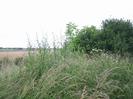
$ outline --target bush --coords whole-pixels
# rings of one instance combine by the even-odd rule
[[[69,40],[68,47],[74,51],[83,51],[87,53],[90,53],[91,50],[99,47],[97,45],[97,41],[96,37],[100,32],[100,30],[96,29],[96,27],[95,26],[91,26],[91,27],[86,26],[84,27],[82,28],[84,29],[79,30],[77,34],[75,35],[77,36],[73,36],[72,39]]]
[[[24,60],[23,57],[16,57],[14,61],[14,64],[19,66],[20,65],[21,65]]]
[[[133,55],[133,25],[129,20],[117,19],[108,19],[104,21],[103,21],[102,25],[102,29],[98,30],[95,26],[87,27],[87,26],[82,28],[80,30],[75,27],[77,26],[70,25],[67,27],[69,31],[69,33],[67,32],[65,33],[70,34],[69,37],[70,38],[72,38],[68,40],[67,46],[71,49],[75,51],[80,50],[78,51],[83,51],[87,53],[91,53],[89,52],[93,49],[98,49],[105,50],[107,53],[108,51],[113,53],[122,55],[122,56],[126,54],[126,55],[130,54]],[[74,32],[74,30],[76,31],[78,32]]]
[[[114,53],[117,53],[123,55],[126,53],[130,53],[133,54],[133,25],[129,20],[117,19],[108,19],[104,21],[103,22],[102,29],[101,42],[105,43],[101,45],[103,45],[102,49],[103,48],[108,51],[110,51]]]

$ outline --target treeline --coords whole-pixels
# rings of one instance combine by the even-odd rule
[[[0,47],[0,51],[24,51],[28,49],[26,48],[6,48]]]
[[[94,26],[85,26],[81,29],[78,29],[76,25],[75,24],[70,22],[71,23],[67,24],[66,36],[67,38],[65,43],[65,47],[67,47],[74,51],[83,51],[87,53],[89,53],[93,50],[102,50],[102,51],[114,53],[122,55],[133,55],[133,24],[130,20],[116,19],[107,19],[102,22],[102,24],[101,29],[98,29]]]

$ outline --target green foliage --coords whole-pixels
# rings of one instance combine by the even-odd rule
[[[56,52],[53,52],[50,50],[43,48],[40,47],[37,52],[30,52],[30,54],[26,59],[26,63],[25,61],[23,66],[12,67],[12,69],[7,69],[0,71],[0,99],[96,99],[100,98],[105,99],[132,99],[133,97],[133,88],[132,84],[133,80],[133,64],[130,64],[125,58],[124,60],[114,56],[102,53],[100,55],[96,56],[92,56],[89,58],[90,56],[85,54],[84,54],[77,52],[72,52],[68,50],[62,52],[62,50],[58,49],[53,50]],[[96,50],[93,51],[97,52]]]
[[[68,35],[73,39],[69,39],[69,41],[68,45],[72,47],[69,47],[74,50],[86,51],[84,52],[89,53],[90,53],[92,49],[100,49],[106,51],[112,52],[113,53],[122,55],[122,56],[129,53],[129,54],[133,55],[133,25],[129,20],[117,19],[108,19],[104,21],[103,21],[102,25],[102,29],[97,30],[95,26],[87,27],[87,26],[82,28],[82,29],[79,30],[75,28],[73,29],[78,30],[78,33],[77,31],[75,36]],[[71,29],[70,34],[74,34],[72,30]]]
[[[4,69],[0,70],[0,99],[133,99],[133,64],[129,62],[129,57],[123,59],[117,55],[107,54],[103,53],[103,49],[108,50],[113,52],[117,52],[117,47],[115,48],[110,37],[117,39],[119,42],[119,39],[124,42],[127,44],[127,40],[130,46],[132,43],[132,35],[131,31],[129,32],[131,39],[125,39],[125,34],[124,30],[117,32],[113,32],[119,28],[113,30],[109,28],[114,26],[114,20],[113,25],[109,25],[107,21],[107,26],[103,26],[102,30],[97,30],[94,26],[90,27],[83,27],[83,29],[79,30],[72,24],[68,27],[68,32],[66,32],[68,38],[67,43],[67,47],[72,49],[55,49],[57,48],[52,49],[48,48],[45,43],[41,44],[38,42],[39,47],[34,51],[33,50],[29,51],[29,55],[23,60],[17,58],[17,63],[24,60],[23,64],[20,63],[21,66],[8,67]],[[127,51],[132,52],[132,46],[122,49],[122,53]],[[91,55],[79,52],[83,50],[88,53],[93,54]],[[118,43],[115,39],[114,41]],[[120,32],[122,35],[118,33]],[[120,22],[121,24],[121,19]],[[4,61],[7,62],[9,61]]]
[[[67,47],[71,49],[73,49],[74,45],[75,46],[73,42],[74,42],[76,38],[75,38],[77,35],[79,30],[78,30],[76,25],[74,23],[70,22],[69,22],[66,27],[66,33],[65,31],[66,37],[65,47]]]
[[[65,33],[68,38],[70,38],[76,36],[77,32],[77,27],[74,23],[70,22],[68,23],[66,29],[67,27],[66,32],[67,33]]]
[[[89,53],[92,49],[97,48],[97,44],[95,38],[100,32],[100,31],[95,28],[97,27],[92,26],[90,27],[84,27],[84,28],[80,30],[79,35],[76,37],[80,40],[78,42],[74,42],[76,46],[77,44],[78,48],[82,48],[79,50],[83,49],[85,52]]]
[[[82,51],[83,51],[87,53],[90,53],[91,50],[97,48],[98,48],[96,36],[100,34],[100,30],[96,29],[96,27],[95,26],[91,26],[91,27],[86,26],[84,27],[80,30],[78,31],[77,35],[70,40],[68,44],[68,47],[73,50],[75,51],[79,51],[77,50]]]
[[[101,41],[105,42],[104,48],[107,50],[111,51],[115,53],[118,53],[122,55],[125,53],[133,53],[133,42],[132,44],[133,40],[133,25],[129,20],[117,19],[109,19],[104,21],[103,22],[101,40]]]
[[[15,57],[14,63],[15,65],[19,65],[22,64],[23,61],[23,57],[17,57],[16,59]]]

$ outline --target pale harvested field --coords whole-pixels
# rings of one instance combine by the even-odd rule
[[[6,58],[4,57],[12,58],[23,57],[27,55],[29,53],[26,51],[2,51],[4,52],[0,52],[0,58]]]

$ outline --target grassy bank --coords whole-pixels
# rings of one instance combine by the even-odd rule
[[[5,70],[0,71],[0,99],[133,99],[133,64],[128,61],[128,57],[127,59],[121,59],[120,57],[112,55],[105,54],[95,55],[92,56],[77,52],[72,52],[68,50],[57,50],[55,49],[52,53],[50,50],[42,49],[41,49],[37,51],[39,52],[32,52],[23,60],[25,61],[23,65],[24,66],[14,66],[5,68]]]

